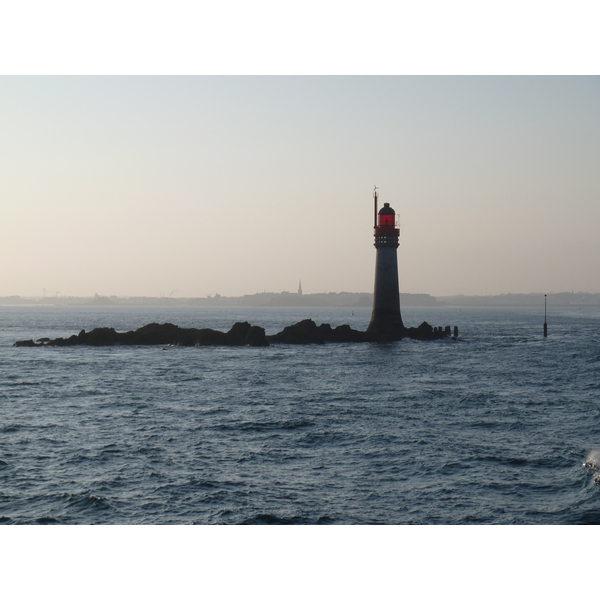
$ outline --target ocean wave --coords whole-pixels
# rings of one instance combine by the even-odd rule
[[[53,517],[40,517],[35,519],[35,523],[38,524],[48,525],[49,524],[61,524],[61,520]]]
[[[18,424],[11,424],[0,428],[0,434],[10,433],[14,433],[21,430],[25,429],[28,427]]]
[[[317,521],[313,521],[304,517],[282,517],[269,513],[259,513],[240,522],[241,525],[297,525],[312,524]]]
[[[84,510],[90,509],[97,510],[105,510],[111,507],[106,498],[93,494],[90,491],[76,494],[63,494],[59,497],[65,501],[69,507]]]
[[[255,431],[259,432],[263,431],[284,430],[291,430],[304,428],[314,426],[314,422],[306,420],[299,420],[297,421],[251,421],[220,424],[215,426],[216,429],[231,431]]]

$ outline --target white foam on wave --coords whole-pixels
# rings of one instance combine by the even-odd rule
[[[590,451],[586,457],[585,461],[583,465],[600,471],[600,449],[595,449]]]

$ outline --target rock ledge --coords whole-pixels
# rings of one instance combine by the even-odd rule
[[[310,318],[285,328],[275,335],[266,336],[264,328],[251,325],[247,322],[237,322],[227,333],[210,329],[181,328],[171,323],[160,324],[152,323],[135,330],[121,333],[107,327],[94,329],[89,332],[82,330],[79,334],[64,338],[17,341],[13,346],[22,347],[55,347],[85,345],[91,346],[136,345],[207,346],[250,346],[259,347],[274,344],[310,344],[376,342],[388,342],[408,338],[420,340],[430,340],[450,337],[450,328],[434,328],[426,322],[415,328],[406,328],[398,335],[373,334],[352,329],[349,325],[343,325],[333,328],[328,324],[317,325]]]

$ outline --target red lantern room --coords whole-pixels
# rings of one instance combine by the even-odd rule
[[[399,231],[396,227],[396,212],[390,207],[389,203],[385,203],[378,213],[378,221],[375,230],[376,235],[383,235],[387,234],[398,235]]]

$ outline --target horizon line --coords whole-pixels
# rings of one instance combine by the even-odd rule
[[[228,296],[217,293],[204,295],[190,296],[158,295],[160,296],[144,295],[96,294],[90,295],[45,295],[39,296],[16,294],[0,295],[0,299],[7,299],[11,298],[48,300],[65,299],[79,299],[112,298],[127,299],[140,298],[172,300],[183,300],[229,298],[240,298],[248,296],[271,295],[310,296],[347,294],[352,295],[373,295],[373,291],[351,292],[344,291],[338,292],[325,291],[321,292],[305,292],[301,294],[284,290],[280,292],[267,291]],[[442,294],[434,294],[423,292],[400,292],[400,295],[415,296],[428,296],[434,298],[477,297],[485,297],[537,295],[543,296],[562,295],[600,295],[600,292],[578,291],[571,290],[558,292],[505,292],[490,294],[468,294],[464,293]]]

